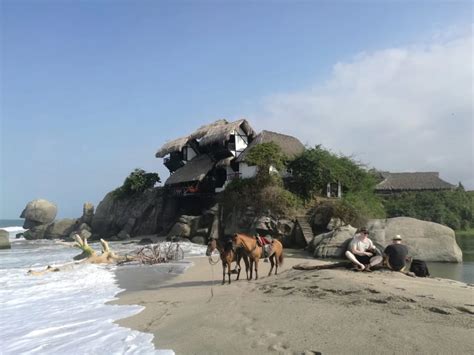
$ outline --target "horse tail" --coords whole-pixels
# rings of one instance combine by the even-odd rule
[[[283,264],[284,259],[283,250],[282,250],[280,255],[278,257],[278,264],[281,265]]]

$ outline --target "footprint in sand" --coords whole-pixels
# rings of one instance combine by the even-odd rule
[[[289,347],[285,344],[283,344],[280,342],[273,344],[268,347],[268,350],[272,351],[283,352],[287,351]]]
[[[247,335],[250,335],[255,333],[257,331],[252,327],[246,327],[245,330],[244,330]]]

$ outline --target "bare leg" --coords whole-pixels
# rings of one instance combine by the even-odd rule
[[[352,252],[348,251],[346,251],[345,256],[354,264],[359,267],[360,270],[364,270],[365,268],[365,266],[357,260],[355,256]]]
[[[370,264],[368,264],[372,267],[375,266],[379,264],[383,261],[383,257],[381,256],[375,255],[377,256],[373,256],[370,260]]]

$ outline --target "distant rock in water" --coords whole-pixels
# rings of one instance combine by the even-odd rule
[[[9,239],[9,232],[5,230],[1,229],[0,230],[0,249],[10,249],[11,247],[11,245]]]
[[[25,220],[23,227],[27,229],[40,225],[47,224],[53,222],[57,214],[57,206],[53,203],[44,199],[35,199],[37,200],[30,201],[22,212],[19,218],[24,218]]]

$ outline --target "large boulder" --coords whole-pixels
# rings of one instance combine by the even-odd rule
[[[60,219],[48,225],[48,227],[44,234],[44,238],[49,239],[64,239],[69,237],[70,233],[74,231],[77,227],[78,219]]]
[[[377,219],[369,220],[367,227],[369,231],[369,237],[379,249],[383,250],[386,246],[392,243],[392,238],[398,234],[402,235],[404,243],[408,246],[410,252],[410,256],[427,261],[450,262],[462,262],[462,252],[456,242],[453,230],[443,225],[431,222],[423,221],[407,217],[398,217],[387,219]],[[315,257],[324,258],[343,258],[349,242],[355,233],[356,229],[351,226],[340,226],[327,233],[320,234],[314,237],[308,248],[312,252]]]
[[[33,227],[29,229],[23,233],[23,237],[28,240],[31,240],[44,239],[46,232],[50,225],[51,224],[41,224],[43,225],[38,225]]]
[[[11,247],[10,241],[9,238],[9,232],[5,230],[1,229],[0,230],[0,249],[10,249]]]
[[[22,212],[19,218],[24,218],[25,222],[23,228],[30,228],[39,225],[47,224],[53,222],[57,214],[57,206],[51,202],[43,199],[35,199],[37,200],[30,201]]]
[[[344,254],[347,249],[347,246],[357,229],[349,225],[345,226],[341,226],[327,233],[320,234],[314,237],[312,241],[308,246],[308,250],[313,253],[314,257],[321,258],[343,258]]]
[[[373,241],[385,246],[391,243],[393,237],[398,234],[402,235],[404,243],[409,247],[411,256],[427,261],[450,262],[462,262],[462,252],[456,242],[454,231],[448,227],[437,223],[418,220],[410,217],[398,217],[387,219],[377,219],[369,221],[367,227],[370,233],[370,237]]]
[[[163,205],[164,193],[163,188],[150,188],[143,192],[126,197],[121,197],[113,192],[107,194],[97,207],[91,222],[92,232],[94,237],[108,238],[116,235],[123,231],[123,234],[128,234],[132,236],[141,235],[148,235],[155,234],[166,227],[162,225],[170,218],[162,215],[166,212]],[[173,200],[166,203],[172,207],[169,213],[170,217],[173,216]]]

